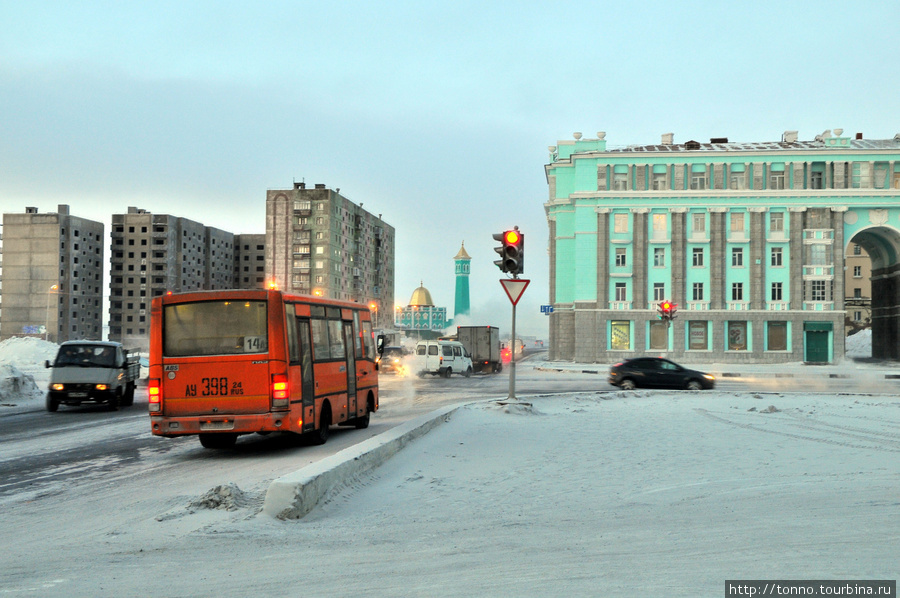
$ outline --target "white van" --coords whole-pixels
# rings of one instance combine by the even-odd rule
[[[410,370],[423,378],[426,374],[437,375],[448,378],[454,373],[469,377],[473,371],[471,357],[463,345],[457,341],[430,340],[426,341],[419,341],[416,345],[415,353],[412,357]]]

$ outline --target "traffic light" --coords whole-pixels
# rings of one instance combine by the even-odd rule
[[[658,313],[660,319],[668,323],[676,318],[677,305],[667,300],[664,300],[658,304]]]
[[[506,272],[515,276],[524,272],[524,235],[519,232],[517,226],[514,229],[499,233],[493,235],[493,238],[501,243],[501,246],[493,249],[500,255],[500,259],[494,261],[501,271]]]

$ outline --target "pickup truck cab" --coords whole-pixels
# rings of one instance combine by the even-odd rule
[[[133,405],[135,384],[140,375],[139,356],[130,353],[117,342],[87,341],[69,341],[61,344],[54,362],[45,361],[45,367],[52,369],[46,401],[47,411],[55,412],[60,405],[78,406],[84,403],[106,404],[111,411],[123,406]]]
[[[463,345],[457,341],[430,340],[417,342],[415,353],[411,361],[410,371],[423,378],[426,374],[437,375],[448,378],[454,373],[460,374],[466,377],[471,376],[473,370],[471,357]]]

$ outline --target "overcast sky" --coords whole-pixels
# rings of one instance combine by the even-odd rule
[[[454,314],[454,257],[463,241],[472,258],[471,295],[474,321],[507,329],[511,312],[495,266],[492,234],[517,224],[526,236],[526,277],[533,279],[518,308],[519,332],[546,337],[546,322],[538,307],[548,301],[548,229],[542,204],[549,198],[544,172],[549,146],[579,130],[587,138],[605,130],[609,146],[658,143],[662,133],[674,132],[676,142],[726,136],[733,141],[779,141],[784,130],[798,130],[803,141],[833,127],[872,138],[890,138],[900,131],[900,62],[897,57],[900,2],[676,1],[551,3],[547,2],[225,2],[180,0],[173,2],[0,1],[0,207],[5,214],[36,205],[43,213],[68,203],[74,215],[104,221],[132,206],[188,218],[236,233],[263,233],[266,188],[290,188],[294,180],[327,185],[391,223],[397,230],[396,299],[404,306],[421,280],[438,304]]]

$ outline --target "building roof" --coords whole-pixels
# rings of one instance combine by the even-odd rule
[[[455,257],[454,259],[457,260],[471,260],[470,256],[466,251],[464,247],[464,241],[461,246],[461,248],[458,253]]]
[[[703,143],[692,141],[680,144],[662,145],[638,145],[607,149],[607,153],[644,152],[658,152],[715,151],[782,151],[825,150],[832,151],[837,149],[870,150],[900,149],[900,134],[892,139],[879,140],[873,139],[849,139],[849,147],[828,147],[823,139],[808,141],[778,142],[743,142]]]
[[[409,303],[410,307],[416,306],[421,307],[433,307],[434,305],[430,292],[423,286],[419,286],[413,293]]]

